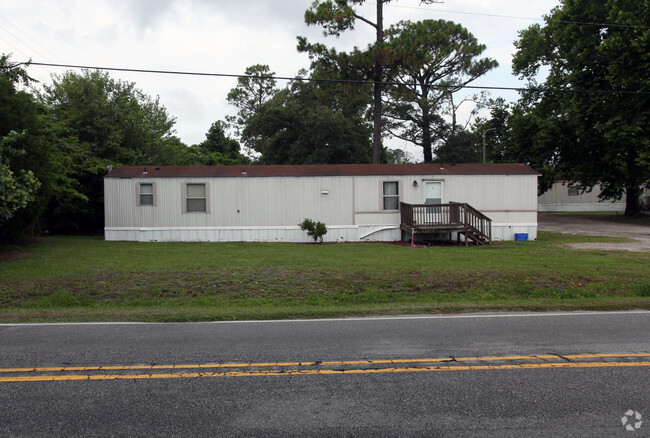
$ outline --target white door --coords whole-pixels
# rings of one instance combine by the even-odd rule
[[[425,182],[425,204],[442,204],[442,182],[430,182]],[[441,207],[426,207],[426,221],[431,225],[442,222]]]
[[[429,181],[425,183],[425,204],[442,204],[442,182]]]

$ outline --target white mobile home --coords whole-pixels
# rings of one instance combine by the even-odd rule
[[[404,206],[427,204],[426,214],[430,217],[452,203],[468,204],[490,219],[490,240],[513,240],[516,233],[527,233],[531,240],[537,237],[537,172],[524,164],[431,164],[338,165],[198,166],[140,166],[116,167],[105,176],[105,240],[150,241],[276,241],[304,242],[310,239],[297,225],[306,218],[326,223],[328,230],[324,241],[396,241],[407,237],[404,231],[417,222],[409,216],[409,226],[404,225]],[[434,211],[432,205],[437,205],[441,208]]]
[[[575,212],[598,211],[625,211],[626,203],[626,198],[624,194],[621,200],[602,200],[597,197],[602,192],[599,183],[589,192],[580,192],[577,185],[570,181],[558,181],[547,191],[538,197],[538,210],[541,212]]]

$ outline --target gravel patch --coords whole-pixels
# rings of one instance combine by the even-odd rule
[[[603,236],[630,239],[625,242],[602,242],[574,243],[566,245],[572,248],[583,249],[622,250],[639,252],[650,251],[650,226],[642,224],[624,223],[613,221],[611,215],[591,214],[538,214],[538,231],[544,231],[578,235]]]

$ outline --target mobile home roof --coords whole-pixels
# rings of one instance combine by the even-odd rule
[[[208,178],[231,177],[299,177],[322,176],[358,176],[425,175],[541,175],[526,164],[512,163],[475,164],[428,163],[426,164],[352,164],[330,165],[241,165],[219,166],[118,166],[108,173],[104,178],[188,178],[195,177]]]

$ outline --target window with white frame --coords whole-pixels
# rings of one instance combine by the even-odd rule
[[[383,210],[399,210],[399,185],[397,181],[384,181],[383,184]]]
[[[139,206],[151,206],[155,205],[154,202],[154,187],[153,183],[139,183]]]
[[[191,184],[187,183],[186,186],[186,195],[185,199],[186,205],[186,213],[199,212],[207,212],[206,184],[202,183],[198,184],[193,183]]]

